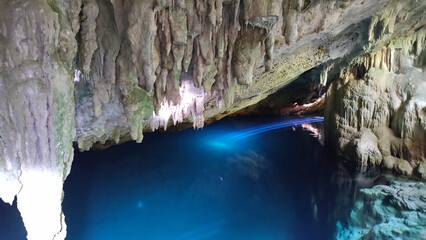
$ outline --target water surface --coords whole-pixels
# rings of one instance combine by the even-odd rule
[[[347,217],[350,211],[355,188],[352,180],[336,167],[333,158],[329,156],[322,146],[322,117],[290,118],[229,118],[207,126],[202,130],[188,130],[164,133],[160,132],[146,134],[142,144],[128,143],[112,147],[104,151],[76,153],[71,173],[64,184],[65,197],[62,205],[66,219],[69,240],[232,240],[275,240],[334,239],[337,220]],[[15,203],[11,208],[0,201],[0,240],[25,240],[26,233]]]
[[[142,144],[127,143],[101,152],[76,153],[72,171],[65,184],[66,194],[63,205],[68,227],[68,239],[74,240],[159,239],[169,240],[228,239],[254,240],[309,239],[332,239],[336,224],[330,218],[336,193],[335,184],[330,180],[333,170],[318,138],[309,128],[314,131],[321,126],[321,118],[289,118],[253,119],[239,118],[224,120],[208,126],[201,130],[187,130],[178,132],[146,134]]]

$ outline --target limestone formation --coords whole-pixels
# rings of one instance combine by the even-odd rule
[[[61,208],[63,182],[70,171],[73,154],[72,142],[75,136],[75,121],[74,88],[72,77],[73,71],[71,67],[77,48],[74,38],[79,26],[78,19],[79,6],[77,1],[61,3],[54,1],[2,1],[0,12],[0,98],[0,198],[11,204],[17,195],[18,208],[22,215],[24,224],[28,232],[28,239],[64,239],[67,230]]]
[[[337,227],[336,239],[348,240],[363,239],[426,239],[426,184],[422,182],[415,182],[396,180],[391,180],[389,184],[385,185],[378,185],[371,188],[366,188],[359,190],[349,218],[345,221],[338,222]]]
[[[407,175],[414,174],[425,178],[423,167],[426,157],[426,67],[422,60],[426,51],[426,30],[419,30],[414,35],[386,42],[386,46],[353,60],[353,65],[341,71],[339,78],[331,84],[326,101],[327,132],[329,143],[335,146],[339,153],[344,156],[350,161],[359,161],[364,168],[368,165],[380,166]]]
[[[62,195],[61,185],[70,171],[73,155],[72,143],[76,142],[81,150],[89,150],[94,143],[118,142],[128,138],[140,142],[143,138],[143,132],[180,122],[192,122],[195,127],[202,127],[205,121],[217,119],[260,101],[293,81],[305,72],[314,68],[324,70],[318,77],[322,83],[330,83],[342,69],[357,69],[353,74],[343,70],[342,79],[332,83],[328,99],[327,124],[337,130],[327,134],[330,141],[339,140],[339,146],[350,146],[363,161],[375,163],[386,162],[386,166],[407,174],[412,171],[425,176],[425,147],[424,75],[425,56],[424,43],[426,1],[413,0],[209,0],[1,0],[0,18],[0,198],[9,203],[17,196],[18,206],[28,233],[28,239],[65,239],[66,228],[60,206]],[[354,104],[351,97],[355,93],[360,105]],[[47,221],[40,225],[40,217]]]

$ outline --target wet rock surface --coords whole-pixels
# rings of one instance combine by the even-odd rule
[[[336,235],[337,239],[426,239],[426,185],[424,182],[408,181],[394,179],[390,179],[386,185],[379,185],[369,188],[363,188],[359,190],[353,208],[347,221],[342,221],[337,224],[337,231]]]

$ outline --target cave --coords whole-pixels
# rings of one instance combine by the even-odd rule
[[[0,240],[94,240],[99,239],[150,240],[305,239],[426,239],[426,1],[421,0],[53,0],[3,0],[0,15]]]

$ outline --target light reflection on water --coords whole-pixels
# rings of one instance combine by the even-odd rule
[[[259,120],[242,118],[225,120],[206,127],[202,130],[186,130],[181,132],[148,134],[141,145],[131,143],[114,147],[102,152],[77,153],[72,172],[65,185],[64,209],[68,226],[68,239],[74,240],[145,239],[183,239],[232,239],[251,240],[268,239],[272,240],[291,239],[327,239],[332,236],[335,224],[327,219],[329,208],[333,201],[328,201],[326,195],[336,195],[328,178],[332,169],[327,169],[328,161],[319,142],[301,127],[289,128],[296,125],[309,124],[313,127],[321,127],[322,118],[286,118]],[[318,179],[323,179],[324,184],[320,185]]]
[[[71,173],[64,185],[65,195],[63,205],[69,240],[177,240],[245,240],[332,239],[336,226],[335,220],[336,198],[339,187],[336,180],[336,168],[320,143],[322,118],[280,118],[263,119],[243,118],[225,119],[197,131],[189,129],[179,132],[146,134],[143,144],[128,143],[99,152],[76,153]],[[25,235],[21,221],[7,222],[16,211],[16,206],[6,219],[2,219],[5,213],[0,205],[0,240],[16,240]],[[5,231],[4,225],[17,231]]]
[[[235,141],[236,141],[255,136],[256,135],[283,128],[296,126],[298,125],[314,123],[323,122],[325,118],[321,117],[310,117],[306,118],[297,118],[289,120],[282,121],[271,123],[265,124],[252,128],[245,130],[238,131],[227,136],[224,137]]]
[[[146,134],[143,144],[128,143],[99,152],[77,153],[73,165],[73,169],[64,186],[65,196],[63,207],[68,227],[68,240],[141,240],[274,240],[335,239],[336,225],[342,239],[347,239],[348,233],[359,226],[346,224],[374,218],[365,213],[352,220],[351,210],[365,199],[357,197],[358,189],[386,183],[378,172],[365,173],[349,172],[345,168],[337,167],[333,158],[328,155],[323,147],[322,118],[280,118],[264,119],[242,118],[224,119],[199,131],[187,130],[179,132]],[[23,240],[26,234],[16,206],[8,207],[0,202],[0,240]]]
[[[268,123],[242,130],[238,130],[233,132],[231,130],[229,133],[221,134],[215,137],[209,137],[212,138],[205,141],[209,146],[219,148],[219,149],[230,150],[234,149],[244,140],[256,137],[258,135],[267,133],[271,131],[277,130],[290,127],[302,126],[305,130],[312,131],[316,131],[316,127],[310,124],[315,123],[320,123],[324,121],[324,117],[308,117],[304,118],[297,118],[289,119],[281,121],[275,121],[271,123]],[[314,135],[312,136],[318,137],[318,135]]]

